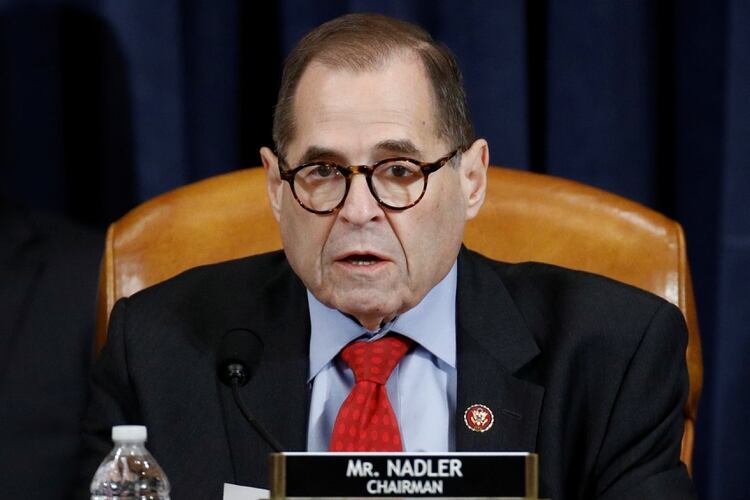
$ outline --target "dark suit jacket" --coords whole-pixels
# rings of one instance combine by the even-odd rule
[[[87,388],[93,348],[94,317],[99,260],[103,246],[103,236],[49,215],[34,214],[8,207],[0,203],[0,478],[0,498],[70,499],[79,474],[78,463],[81,446],[81,421],[87,405]]]
[[[457,323],[458,397],[455,420],[457,450],[538,451],[541,464],[540,494],[556,499],[613,498],[692,498],[692,484],[679,460],[683,405],[688,388],[684,354],[687,336],[680,310],[655,296],[598,276],[537,264],[507,265],[462,249],[458,268]],[[83,477],[90,478],[98,462],[110,448],[109,427],[117,423],[144,423],[149,427],[149,447],[172,480],[174,498],[220,498],[224,481],[266,487],[268,446],[244,422],[230,395],[215,376],[215,353],[224,332],[239,326],[257,332],[264,344],[263,358],[255,375],[242,392],[255,415],[288,450],[305,450],[309,392],[306,383],[308,366],[309,316],[304,287],[280,252],[198,268],[116,304],[112,316],[108,342],[94,371],[92,403],[87,421],[89,454]],[[470,432],[463,423],[463,411],[473,403],[483,403],[495,411],[495,425],[486,433]]]

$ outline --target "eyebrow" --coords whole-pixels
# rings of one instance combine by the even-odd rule
[[[407,139],[402,140],[388,140],[382,141],[376,144],[375,149],[378,150],[408,156],[417,156],[421,155],[421,152],[413,142]]]
[[[421,158],[421,150],[411,141],[407,139],[398,140],[393,139],[381,141],[374,146],[374,150],[385,153],[412,157]],[[347,163],[347,161],[341,153],[333,149],[315,145],[308,147],[298,162],[300,165],[316,161],[330,161],[336,163]]]
[[[316,161],[330,161],[338,163],[344,163],[344,159],[341,154],[332,149],[314,145],[307,148],[299,161],[300,165]]]

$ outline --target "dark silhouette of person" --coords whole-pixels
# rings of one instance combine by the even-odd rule
[[[72,483],[77,476],[82,417],[87,404],[87,379],[92,358],[98,265],[103,245],[102,235],[56,216],[35,213],[12,207],[0,199],[0,443],[0,468],[3,478],[0,494],[1,498],[56,499],[70,498]]]

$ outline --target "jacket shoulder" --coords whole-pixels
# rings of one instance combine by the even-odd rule
[[[537,262],[508,263],[491,259],[474,252],[470,252],[478,265],[485,266],[493,271],[502,280],[513,296],[517,297],[532,296],[536,294],[568,296],[574,296],[591,305],[601,302],[603,306],[615,307],[635,302],[653,308],[663,306],[667,301],[653,293],[599,274],[567,268],[552,264]]]
[[[265,286],[279,279],[287,278],[291,271],[282,251],[277,251],[211,264],[204,265],[189,269],[173,277],[138,292],[129,298],[130,303],[162,299],[166,300],[171,297],[175,300],[206,298],[216,296],[214,292],[226,291],[218,294],[233,293]]]
[[[684,323],[681,312],[677,307],[655,294],[601,275],[538,262],[527,262],[512,264],[493,260],[470,251],[470,260],[477,266],[496,275],[504,285],[538,342],[544,344],[553,338],[570,338],[582,342],[609,343],[615,349],[638,342],[657,314],[665,314],[678,323]]]
[[[304,287],[287,262],[283,252],[278,251],[194,268],[165,281],[145,289],[124,300],[127,304],[128,316],[132,322],[137,322],[150,329],[183,327],[192,331],[215,324],[235,326],[255,316],[262,318],[283,310],[286,302],[304,295]]]

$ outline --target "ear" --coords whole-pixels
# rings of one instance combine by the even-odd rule
[[[267,190],[271,207],[275,218],[278,222],[280,218],[281,205],[282,201],[284,183],[280,176],[278,162],[278,157],[274,154],[272,150],[267,147],[263,147],[259,150],[264,169],[266,173],[266,178]]]
[[[487,171],[489,164],[489,148],[486,140],[482,139],[478,139],[461,155],[460,176],[461,186],[463,191],[466,203],[466,221],[475,217],[482,205],[485,197],[487,182]]]

